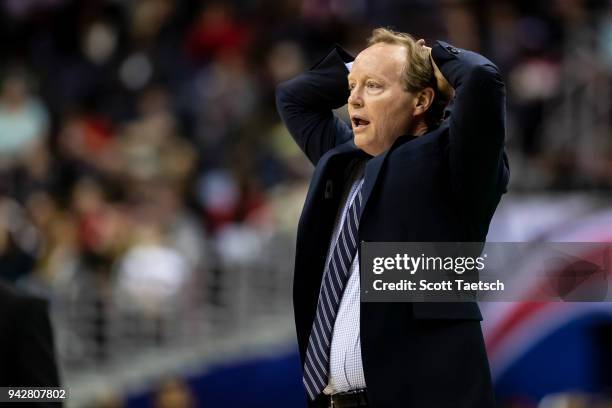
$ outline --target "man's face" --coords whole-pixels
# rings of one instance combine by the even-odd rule
[[[406,48],[400,45],[383,43],[377,43],[365,49],[358,55],[353,64],[348,78],[349,88],[351,92],[348,101],[348,109],[354,133],[354,139],[356,146],[371,155],[376,156],[389,149],[397,137],[409,131],[412,125],[414,113],[415,95],[406,91],[401,81],[402,70],[407,62]]]

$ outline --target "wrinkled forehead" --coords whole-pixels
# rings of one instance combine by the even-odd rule
[[[399,80],[403,69],[407,62],[407,52],[406,47],[396,44],[378,43],[370,46],[359,53],[356,58],[352,66],[349,78],[364,75],[380,76],[389,80]]]

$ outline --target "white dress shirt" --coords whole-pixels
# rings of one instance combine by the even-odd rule
[[[326,394],[332,394],[366,387],[361,358],[360,331],[360,285],[359,258],[357,253],[351,265],[349,278],[344,290],[333,329],[331,342],[329,380],[327,387],[322,391]],[[329,261],[351,204],[355,198],[358,188],[363,184],[364,162],[355,165],[347,184],[348,188],[344,195],[341,208],[336,219],[325,266]]]

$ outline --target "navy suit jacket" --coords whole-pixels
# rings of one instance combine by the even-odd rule
[[[508,182],[509,172],[504,150],[505,128],[505,88],[497,67],[484,56],[440,42],[432,47],[432,56],[442,73],[456,91],[449,117],[439,127],[419,137],[400,136],[389,150],[369,160],[366,166],[359,234],[360,241],[399,242],[484,242],[492,216]],[[363,366],[369,400],[372,408],[443,407],[494,407],[489,369],[480,326],[481,315],[476,303],[360,303],[360,330]],[[356,157],[370,157],[355,146],[351,128],[331,111],[344,105],[349,95],[345,63],[354,59],[337,45],[309,71],[278,86],[276,98],[280,116],[293,137],[315,168],[298,227],[293,293],[298,344],[303,363],[315,313],[327,251],[345,180],[348,163]],[[310,406],[323,406],[318,401]]]

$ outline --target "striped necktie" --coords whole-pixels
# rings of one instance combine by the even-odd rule
[[[319,296],[316,313],[307,348],[304,364],[303,383],[311,400],[315,399],[318,394],[322,392],[328,383],[329,367],[329,358],[333,326],[345,286],[348,280],[352,262],[357,251],[359,218],[362,202],[361,190],[363,185],[363,178],[359,183],[356,194],[344,218],[343,225],[337,239],[331,256],[325,270]]]

